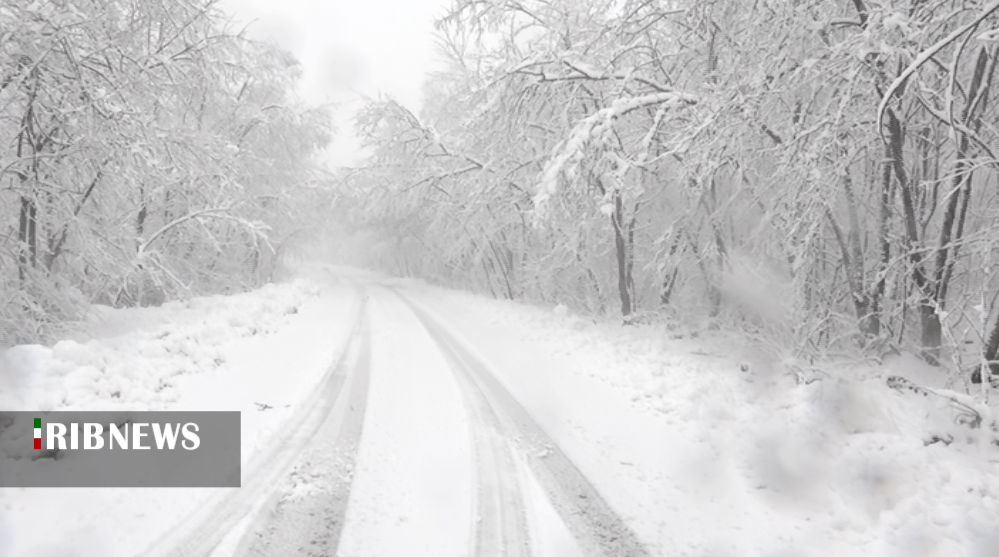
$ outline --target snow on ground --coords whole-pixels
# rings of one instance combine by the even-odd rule
[[[932,556],[993,557],[999,554],[999,454],[988,431],[955,425],[956,410],[939,397],[924,397],[887,388],[884,377],[899,374],[926,386],[941,387],[939,372],[902,357],[881,366],[858,363],[827,365],[798,382],[782,362],[753,351],[737,336],[656,325],[621,326],[582,319],[561,306],[555,311],[437,289],[412,280],[390,280],[337,269],[348,280],[380,282],[407,292],[479,356],[656,554],[717,557]],[[244,460],[270,439],[319,378],[350,329],[355,293],[354,288],[301,281],[234,296],[203,298],[153,309],[101,310],[93,339],[65,340],[51,347],[19,346],[2,355],[0,406],[17,409],[225,409],[242,411]],[[373,367],[369,413],[361,443],[342,550],[344,555],[463,554],[471,505],[471,458],[460,401],[441,356],[401,303],[372,295]],[[0,556],[133,555],[213,493],[209,490],[5,490],[0,491]],[[528,492],[527,511],[538,555],[568,555],[579,551],[522,462]],[[936,436],[954,441],[928,444]]]
[[[12,410],[241,410],[243,464],[257,449],[270,441],[297,403],[306,397],[327,367],[352,324],[353,289],[346,286],[323,286],[312,280],[300,279],[290,283],[272,284],[252,292],[230,296],[214,296],[169,303],[161,307],[118,310],[99,307],[90,340],[63,340],[52,346],[15,346],[2,355],[0,407]],[[113,556],[134,554],[216,491],[197,489],[132,490],[124,489],[0,489],[0,556],[92,555]]]
[[[401,556],[460,557],[469,554],[468,527],[472,506],[473,458],[461,396],[442,356],[410,310],[393,296],[372,296],[372,380],[364,431],[361,440],[346,521],[338,553],[345,557],[392,557]]]
[[[698,336],[660,326],[598,324],[569,314],[425,287],[414,287],[422,292],[417,299],[448,323],[452,331],[476,349],[497,374],[644,539],[662,554],[729,556],[908,556],[955,555],[982,557],[999,555],[999,448],[990,444],[991,434],[954,425],[955,411],[937,398],[900,393],[885,386],[886,375],[903,375],[925,383],[928,371],[910,359],[898,359],[882,366],[833,364],[801,385],[772,358],[760,357],[731,335]],[[923,444],[935,436],[954,435],[954,443]]]
[[[516,460],[525,493],[525,511],[532,548],[533,557],[575,557],[586,555],[559,515],[523,457],[519,456]]]

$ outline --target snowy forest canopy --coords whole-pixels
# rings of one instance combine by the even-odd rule
[[[507,298],[568,306],[581,313],[641,320],[655,314],[739,325],[800,357],[864,349],[874,355],[906,349],[956,369],[999,357],[999,220],[999,110],[993,89],[999,45],[999,2],[919,0],[695,0],[456,0],[438,23],[437,36],[445,68],[428,77],[423,109],[416,113],[387,97],[370,100],[358,115],[356,131],[369,155],[363,166],[331,174],[316,163],[331,137],[329,111],[304,105],[293,95],[301,71],[289,54],[235,32],[213,0],[69,0],[46,2],[11,0],[0,5],[0,279],[0,343],[33,341],[77,318],[86,304],[145,305],[197,292],[237,288],[269,279],[283,248],[327,232],[326,250],[349,262]]]
[[[751,2],[663,0],[458,0],[437,26],[447,68],[428,79],[424,109],[417,115],[388,98],[369,103],[357,125],[372,155],[367,166],[344,175],[340,214],[350,217],[356,244],[366,246],[362,260],[386,270],[510,298],[568,305],[577,311],[643,320],[651,312],[739,323],[797,356],[840,353],[862,347],[874,355],[913,349],[928,361],[958,368],[996,359],[999,342],[997,315],[999,214],[999,110],[993,90],[999,41],[999,2],[919,0],[760,0]]]
[[[6,0],[0,4],[0,219],[0,344],[38,340],[58,330],[58,324],[78,320],[89,302],[120,306],[155,304],[174,297],[250,284],[268,278],[275,249],[267,240],[289,235],[298,225],[301,208],[310,206],[320,175],[310,160],[330,140],[330,117],[325,110],[303,106],[291,95],[300,73],[296,61],[276,48],[232,32],[214,0],[74,0],[54,1]]]

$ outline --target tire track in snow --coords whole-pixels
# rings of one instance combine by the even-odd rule
[[[505,437],[518,438],[531,469],[558,513],[588,557],[652,557],[636,535],[616,513],[584,475],[515,398],[493,375],[484,363],[428,313],[397,290],[392,290],[407,304],[442,350],[455,365],[456,373],[461,374],[475,387],[469,390],[497,417],[498,427],[507,430]],[[476,540],[501,535],[495,532],[496,524],[486,523],[476,528]],[[499,521],[510,521],[505,515],[511,503],[507,501],[487,512],[504,515]],[[507,555],[501,551],[497,553],[475,553],[476,557],[483,555]],[[480,502],[480,514],[482,505],[496,505],[488,499]],[[504,524],[500,531],[506,532]]]
[[[346,396],[341,398],[319,430],[312,445],[302,453],[292,475],[299,481],[290,492],[282,490],[273,493],[236,550],[235,555],[241,557],[336,555],[345,520],[359,443],[363,428],[370,382],[371,344],[369,319],[366,313],[361,319],[360,334],[349,348],[352,373],[348,380]],[[300,486],[305,486],[303,495],[295,495]]]
[[[523,493],[512,449],[507,439],[501,419],[471,375],[461,355],[447,343],[432,335],[448,361],[461,390],[466,409],[472,419],[470,429],[475,455],[476,497],[476,513],[472,544],[474,557],[528,557],[532,554]]]
[[[245,468],[241,489],[222,490],[184,520],[169,530],[135,557],[205,557],[210,556],[221,541],[253,511],[258,509],[262,501],[267,501],[280,478],[286,474],[301,452],[313,439],[330,415],[341,396],[352,362],[348,355],[366,330],[363,326],[366,322],[367,299],[363,288],[355,285],[358,292],[351,319],[354,324],[351,332],[343,342],[332,363],[317,385],[316,389],[290,417],[274,436],[274,441],[265,449],[253,457]]]

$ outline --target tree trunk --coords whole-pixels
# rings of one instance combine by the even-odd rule
[[[627,319],[633,311],[633,304],[631,288],[631,264],[630,266],[628,244],[622,224],[623,218],[623,204],[619,194],[614,195],[614,210],[612,216],[612,221],[615,243],[615,251],[617,263],[618,289],[621,305],[622,316]]]
[[[999,312],[996,312],[991,328],[988,332],[982,354],[984,364],[975,366],[971,379],[972,383],[982,383],[983,381],[994,382],[996,377],[999,377]],[[986,375],[985,379],[982,375]]]
[[[667,271],[664,275],[661,286],[660,293],[660,305],[664,307],[669,305],[675,287],[679,272],[679,266],[677,265],[672,268],[672,271]],[[676,253],[680,244],[680,233],[675,233],[669,249],[668,257],[672,258]]]
[[[37,263],[37,207],[34,201],[23,194],[20,199],[19,224],[18,234],[19,246],[18,268],[19,278],[22,282],[26,280],[28,275],[28,269],[34,269]]]

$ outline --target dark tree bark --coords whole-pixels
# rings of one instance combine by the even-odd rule
[[[983,358],[984,364],[976,365],[972,373],[971,379],[972,383],[982,383],[984,379],[982,375],[986,375],[990,383],[995,383],[997,378],[999,378],[999,312],[997,312],[987,336],[985,344],[983,348]]]
[[[618,281],[618,290],[621,306],[622,317],[628,318],[633,311],[633,304],[631,286],[631,264],[629,260],[629,251],[628,242],[623,223],[623,203],[619,194],[614,195],[614,207],[612,215],[612,223],[614,234]]]
[[[663,278],[660,291],[660,305],[664,307],[669,305],[672,297],[679,273],[679,265],[673,267],[671,271],[666,271]],[[679,233],[675,233],[671,242],[669,250],[669,257],[674,257],[679,248],[681,236]]]

